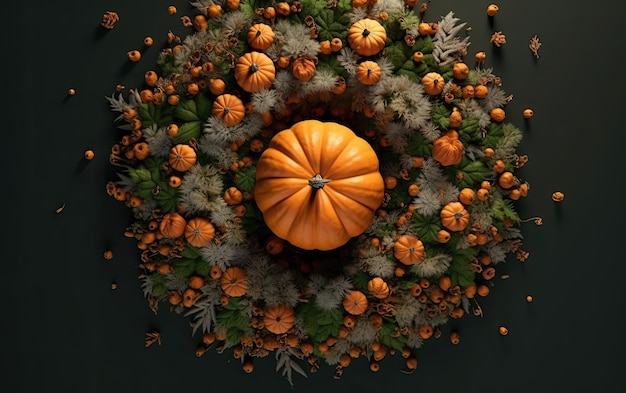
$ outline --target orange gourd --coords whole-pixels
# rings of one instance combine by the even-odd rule
[[[159,225],[159,229],[161,233],[164,237],[171,238],[176,238],[181,236],[184,234],[187,222],[185,218],[178,213],[172,212],[164,215]]]
[[[440,217],[442,225],[451,231],[460,231],[464,230],[467,226],[469,222],[469,213],[461,202],[454,201],[447,204],[443,207],[440,213]]]
[[[215,227],[206,217],[194,217],[187,222],[184,235],[189,244],[196,247],[202,247],[209,243],[213,240],[215,233]]]
[[[378,158],[370,145],[348,128],[337,123],[306,119],[275,135],[257,162],[254,197],[268,227],[278,236],[303,249],[331,250],[345,244],[349,239],[362,233],[370,224],[383,199],[384,191],[384,181],[379,171]]]
[[[269,48],[272,44],[274,40],[275,34],[272,28],[268,25],[264,23],[256,23],[249,28],[247,35],[247,40],[251,47],[257,50],[264,50]]]
[[[301,57],[294,60],[292,66],[292,73],[294,77],[298,80],[302,82],[306,82],[310,80],[315,75],[316,69],[316,65],[314,61],[305,57]]]
[[[277,305],[265,309],[263,317],[263,322],[266,329],[275,334],[283,334],[289,331],[294,326],[295,320],[295,314],[293,309],[286,305]]]
[[[462,160],[464,152],[464,148],[462,143],[458,138],[458,134],[455,130],[450,130],[443,135],[435,140],[433,143],[432,157],[442,165],[446,166],[459,164]]]
[[[373,19],[365,18],[354,23],[349,29],[347,39],[350,46],[356,53],[362,56],[370,56],[378,54],[385,46],[387,36],[385,28],[377,21]]]
[[[381,76],[381,68],[376,62],[367,60],[362,62],[357,66],[356,71],[357,80],[365,85],[372,85],[376,83],[380,80]]]
[[[245,106],[240,98],[231,94],[226,93],[218,96],[213,103],[212,110],[212,114],[223,121],[226,126],[234,126],[240,123],[243,119],[245,115]]]
[[[273,62],[266,54],[256,51],[252,51],[246,53],[240,57],[235,65],[234,73],[235,79],[239,86],[247,92],[252,93],[267,89],[271,86],[275,78],[275,67]]]
[[[458,62],[454,64],[452,72],[453,72],[453,77],[458,80],[464,80],[469,76],[470,70],[467,64],[463,62]]]
[[[232,266],[225,269],[220,278],[220,284],[222,289],[226,295],[233,297],[238,297],[242,296],[247,293],[248,289],[249,289],[247,272],[242,268],[238,266]]]
[[[177,144],[170,149],[168,160],[170,166],[175,170],[182,172],[189,170],[196,163],[197,157],[196,151],[188,144]]]
[[[367,289],[371,292],[373,296],[379,299],[383,299],[389,296],[390,293],[390,289],[387,283],[380,277],[375,277],[368,281]]]
[[[402,235],[395,241],[393,249],[394,257],[400,261],[403,265],[412,265],[417,263],[423,259],[424,255],[424,246],[421,240],[419,240],[416,236],[410,235]]]
[[[435,72],[430,72],[425,75],[421,78],[421,83],[424,89],[427,94],[433,96],[438,95],[442,93],[446,82],[443,77],[439,73]]]
[[[358,290],[350,290],[344,297],[343,302],[343,306],[346,311],[347,312],[352,315],[358,315],[362,314],[367,310],[369,302],[365,294]]]

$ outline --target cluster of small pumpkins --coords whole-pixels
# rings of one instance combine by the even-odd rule
[[[487,176],[474,180],[459,166],[466,157],[467,144],[460,132],[464,119],[455,102],[488,97],[489,83],[471,80],[471,67],[462,60],[442,67],[433,62],[428,49],[409,51],[419,83],[430,100],[450,107],[445,129],[428,147],[429,158],[413,153],[412,164],[393,174],[381,174],[385,163],[398,158],[383,133],[375,129],[375,110],[368,105],[356,113],[334,105],[307,104],[306,97],[289,96],[280,110],[256,113],[250,95],[272,89],[278,70],[288,70],[295,81],[302,84],[313,80],[322,61],[335,57],[346,47],[361,57],[354,71],[355,82],[340,74],[328,92],[338,97],[348,93],[351,82],[373,87],[384,77],[381,60],[390,41],[387,23],[398,23],[399,15],[417,17],[417,2],[408,0],[396,16],[377,8],[375,0],[336,1],[334,6],[367,14],[329,39],[318,16],[308,14],[314,1],[264,1],[228,0],[215,2],[192,19],[193,35],[220,25],[220,19],[229,12],[246,12],[249,23],[238,40],[208,41],[203,47],[190,50],[177,41],[163,51],[159,61],[163,71],[147,70],[136,104],[117,105],[126,134],[111,150],[111,163],[132,170],[134,187],[122,181],[107,182],[107,193],[132,208],[136,219],[125,234],[136,240],[141,253],[142,276],[161,281],[146,295],[155,311],[161,301],[178,310],[190,311],[207,290],[220,291],[218,310],[236,307],[251,287],[245,265],[211,266],[189,270],[176,264],[183,257],[228,237],[228,228],[214,224],[206,215],[189,214],[177,199],[179,187],[187,181],[187,173],[197,165],[215,165],[215,161],[197,148],[204,120],[211,115],[226,127],[237,127],[250,115],[260,116],[262,125],[259,135],[230,143],[227,148],[239,158],[228,166],[217,168],[225,183],[220,197],[232,210],[235,221],[245,224],[250,216],[262,216],[265,228],[250,230],[262,246],[261,250],[285,269],[296,269],[305,280],[310,271],[327,273],[328,264],[317,265],[317,257],[301,258],[309,250],[325,251],[334,258],[358,265],[371,254],[382,255],[396,265],[392,275],[384,277],[363,272],[343,298],[342,317],[332,333],[322,337],[306,330],[299,321],[297,306],[255,304],[247,331],[233,340],[226,330],[204,331],[198,357],[214,344],[221,352],[230,347],[247,372],[253,371],[252,358],[287,349],[314,369],[339,340],[347,339],[357,323],[366,323],[379,334],[369,345],[355,345],[335,358],[338,376],[354,357],[367,356],[374,372],[387,353],[401,352],[410,371],[418,366],[413,350],[441,332],[437,322],[401,327],[393,319],[400,293],[409,294],[422,306],[423,321],[459,318],[470,311],[478,315],[481,308],[468,306],[468,301],[488,294],[496,270],[486,245],[505,242],[502,233],[516,224],[516,215],[508,202],[500,206],[507,214],[486,229],[472,225],[470,206],[477,203],[488,204],[496,198],[513,201],[527,195],[530,186],[513,175],[517,163],[495,158],[493,147],[484,147],[482,160],[490,165]],[[460,187],[457,199],[444,204],[430,228],[438,229],[428,238],[406,230],[419,214],[412,203],[421,191],[415,181],[426,159],[433,158]],[[416,275],[412,268],[428,258],[429,247],[455,247],[463,241],[475,249],[464,263],[465,279],[453,269],[430,277]],[[319,40],[318,54],[278,55],[269,49],[280,38],[272,26],[283,18],[309,27],[309,38]],[[437,22],[418,21],[416,36],[403,38],[410,49],[418,39],[429,43],[438,30]],[[155,154],[144,132],[149,128],[166,134],[172,144],[168,154]],[[488,113],[493,124],[503,123],[506,116],[503,108],[495,108]],[[167,275],[185,278],[186,288],[167,288]],[[394,217],[391,225],[370,229],[373,220],[385,221],[385,217]],[[254,172],[253,181],[244,182],[248,168]],[[452,332],[450,339],[457,344],[459,333]]]

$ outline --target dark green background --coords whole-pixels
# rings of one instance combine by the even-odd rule
[[[2,239],[2,301],[0,389],[4,392],[142,392],[259,391],[289,392],[356,391],[506,392],[551,391],[576,392],[623,388],[624,329],[624,223],[626,219],[623,194],[624,120],[623,21],[624,3],[606,0],[502,0],[492,25],[486,15],[487,0],[432,0],[424,20],[437,21],[451,10],[471,28],[470,56],[481,50],[488,52],[486,64],[502,77],[505,91],[515,96],[507,108],[508,118],[526,132],[519,152],[531,158],[518,175],[531,184],[531,193],[518,204],[521,217],[541,217],[544,225],[524,224],[524,247],[531,255],[524,264],[512,258],[498,273],[511,275],[508,280],[497,279],[490,295],[481,302],[485,314],[482,318],[467,316],[446,326],[442,338],[430,340],[418,353],[420,365],[414,374],[402,374],[403,360],[398,355],[384,359],[379,373],[370,372],[364,357],[353,363],[339,380],[332,379],[334,368],[323,363],[319,372],[305,379],[296,375],[294,389],[274,369],[274,358],[257,359],[255,373],[245,375],[237,361],[211,351],[199,359],[193,354],[200,337],[192,337],[188,320],[163,308],[157,316],[151,312],[141,292],[137,265],[139,250],[122,234],[131,221],[130,210],[106,194],[105,182],[115,179],[115,168],[108,164],[108,152],[119,136],[105,97],[114,93],[117,84],[140,88],[144,72],[153,68],[169,29],[184,37],[189,31],[180,24],[180,15],[196,14],[187,1],[137,0],[38,0],[3,4],[2,77],[2,156],[4,225]],[[136,64],[128,62],[125,52],[141,47],[146,34],[157,41]],[[105,11],[117,11],[121,18],[114,30],[104,31],[99,24]],[[144,348],[144,333],[155,328],[163,333],[163,345]],[[504,32],[508,42],[497,52],[488,40],[495,30]],[[534,34],[542,41],[539,60],[534,59],[527,45]],[[452,327],[461,331],[462,342],[454,347],[446,337]],[[557,205],[550,199],[553,191],[565,192],[565,200]],[[81,158],[88,147],[95,150],[96,158],[88,163]],[[528,106],[536,115],[526,123],[520,114]],[[172,17],[165,10],[169,4],[175,4],[180,12]],[[497,334],[501,323],[509,327],[508,337]],[[114,251],[113,261],[102,258],[106,248]],[[525,295],[531,294],[536,301],[527,305]],[[76,96],[67,97],[69,87],[77,90]],[[65,203],[65,208],[59,215],[54,211]],[[119,289],[109,289],[114,280]]]

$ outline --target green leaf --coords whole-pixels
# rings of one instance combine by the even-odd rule
[[[471,266],[470,262],[474,259],[478,252],[478,247],[471,247],[466,249],[456,249],[450,266],[447,271],[451,278],[452,285],[466,286],[475,284],[475,274]]]
[[[425,216],[415,212],[414,211],[411,220],[411,227],[415,232],[417,236],[422,242],[427,243],[432,243],[439,244],[437,236],[440,229],[441,231],[441,223],[440,218],[436,215]]]
[[[177,143],[185,143],[193,138],[197,139],[201,135],[202,127],[202,121],[190,121],[192,122],[187,122],[180,125],[177,133],[173,136],[173,140]]]
[[[478,119],[467,117],[463,118],[460,126],[458,130],[459,139],[465,144],[469,144],[482,141],[482,134],[481,129],[479,125]]]
[[[176,106],[174,110],[174,116],[179,119],[186,122],[189,121],[197,121],[202,120],[198,117],[197,113],[196,102],[192,99],[182,99]]]
[[[315,346],[329,337],[337,335],[339,328],[343,323],[343,310],[339,308],[335,308],[330,310],[325,310],[320,308],[313,302],[306,303],[301,303],[296,310],[297,315],[301,319],[306,330]]]
[[[439,104],[434,104],[432,107],[431,117],[432,115],[432,122],[441,130],[447,130],[451,121],[449,119],[451,112],[445,105]]]
[[[244,167],[238,170],[236,180],[235,182],[237,187],[243,192],[253,192],[255,184],[256,178],[256,166],[250,166],[248,167]]]
[[[201,256],[201,254],[199,248],[187,244],[183,250],[182,251],[181,255],[183,258],[194,259],[195,259]]]
[[[413,132],[408,142],[406,149],[407,154],[412,156],[425,157],[430,155],[432,148],[432,144],[419,132]]]
[[[184,258],[179,258],[172,261],[172,266],[174,267],[174,271],[176,275],[182,278],[186,278],[192,275],[194,271],[195,265],[194,259]]]
[[[163,180],[156,183],[156,187],[157,185],[159,190],[154,196],[154,198],[161,207],[163,211],[167,213],[175,211],[178,202],[177,197],[177,190],[169,185],[167,181]]]
[[[450,176],[456,176],[457,172],[461,172],[463,176],[461,180],[457,183],[458,188],[463,188],[467,187],[472,188],[484,180],[492,175],[492,169],[487,167],[482,161],[471,161],[464,158],[460,164],[452,169],[455,173],[450,173]]]
[[[508,218],[514,222],[520,222],[520,218],[514,208],[512,200],[507,199],[495,199],[492,204],[491,208],[491,212],[494,218],[499,221],[503,221]]]
[[[410,48],[408,48],[404,42],[395,42],[386,48],[386,55],[387,59],[391,61],[392,64],[396,70],[401,68],[408,59],[412,59],[412,55],[413,53]]]

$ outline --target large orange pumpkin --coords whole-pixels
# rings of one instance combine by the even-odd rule
[[[266,329],[275,334],[282,334],[287,332],[294,326],[295,318],[294,310],[290,307],[286,305],[279,305],[267,308],[264,312],[263,319],[264,325]]]
[[[275,135],[257,163],[254,197],[268,227],[278,236],[303,249],[331,250],[343,245],[351,238],[361,234],[371,223],[376,210],[382,202],[384,193],[384,183],[380,173],[377,155],[369,144],[345,126],[336,123],[313,120],[304,120]]]
[[[247,272],[242,268],[238,266],[232,266],[225,269],[220,279],[220,283],[221,287],[225,294],[232,297],[236,297],[243,296],[249,290]]]

